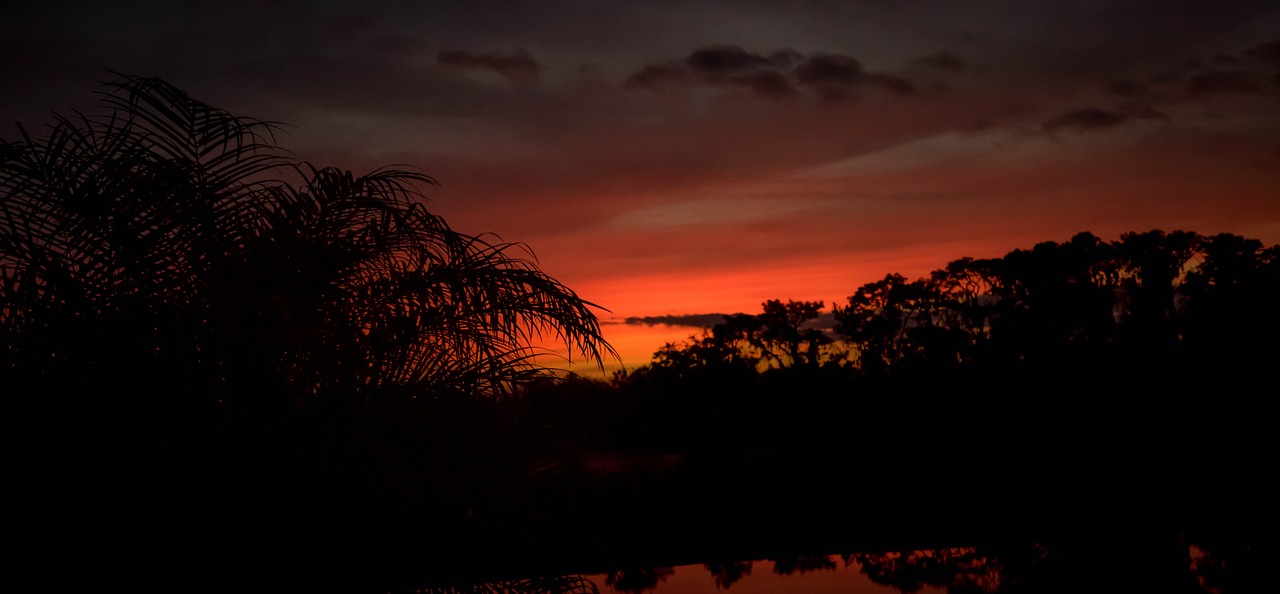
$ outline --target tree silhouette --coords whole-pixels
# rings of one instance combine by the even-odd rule
[[[0,142],[0,369],[16,378],[39,383],[116,380],[142,391],[196,390],[213,399],[286,395],[295,401],[337,396],[361,399],[454,392],[499,394],[542,372],[533,343],[552,337],[595,361],[616,355],[602,336],[591,304],[541,270],[526,245],[458,232],[425,208],[421,186],[436,184],[430,176],[405,168],[387,167],[363,176],[297,161],[275,144],[276,123],[237,116],[199,101],[160,79],[124,75],[100,89],[103,113],[55,118],[46,137],[34,138],[20,126],[20,140]]]
[[[906,379],[926,391],[961,380],[1011,386],[1058,374],[1066,381],[1058,384],[1088,391],[1153,393],[1189,383],[1243,385],[1243,379],[1260,373],[1274,356],[1280,316],[1270,302],[1280,290],[1280,247],[1227,233],[1205,237],[1189,231],[1152,231],[1123,233],[1118,241],[1106,242],[1090,232],[1077,233],[1065,242],[1046,241],[993,259],[956,259],[924,278],[911,280],[895,272],[859,287],[846,303],[833,306],[833,337],[814,327],[822,302],[767,300],[760,314],[734,314],[696,338],[658,350],[651,365],[631,376],[662,375],[679,379],[690,375],[755,376],[796,382],[805,377],[825,381],[862,380],[900,382]],[[837,367],[853,373],[831,373]]]
[[[883,373],[904,364],[917,365],[927,363],[931,366],[957,363],[970,339],[955,315],[950,312],[954,305],[943,291],[942,277],[936,274],[934,279],[920,279],[909,282],[901,274],[889,274],[882,280],[863,285],[848,300],[848,307],[835,307],[836,331],[848,338],[859,354],[857,359],[862,372],[872,374]]]
[[[1196,234],[1184,231],[1176,231],[1167,234],[1158,229],[1142,233],[1133,232],[1122,234],[1115,248],[1124,265],[1124,273],[1120,281],[1120,297],[1118,321],[1123,326],[1125,338],[1137,342],[1138,346],[1158,348],[1176,341],[1178,312],[1177,295],[1180,284],[1185,280],[1186,273],[1201,244],[1201,238]]]
[[[681,343],[668,343],[656,352],[649,368],[663,373],[679,375],[696,370],[724,373],[760,372],[801,367],[813,368],[836,361],[840,354],[825,348],[832,343],[832,338],[815,326],[824,305],[822,301],[768,300],[762,303],[762,314],[739,313],[725,316],[724,321]]]
[[[1226,233],[1222,233],[1200,240],[1200,264],[1187,272],[1185,281],[1180,288],[1184,296],[1182,331],[1186,340],[1192,342],[1199,355],[1220,364],[1245,362],[1249,365],[1269,366],[1275,349],[1274,337],[1280,330],[1280,315],[1274,305],[1275,294],[1280,290],[1280,246],[1265,247],[1260,241]]]
[[[790,300],[784,304],[778,300],[768,300],[762,304],[763,313],[758,316],[763,325],[758,337],[768,346],[768,351],[775,353],[774,357],[782,366],[818,366],[821,346],[831,343],[830,338],[819,329],[804,326],[806,323],[817,319],[824,305],[823,301],[798,301]]]

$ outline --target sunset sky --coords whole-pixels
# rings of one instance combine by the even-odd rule
[[[195,2],[6,2],[0,9],[0,138],[17,138],[16,121],[38,136],[52,113],[93,107],[93,92],[111,71],[164,78],[202,100],[235,113],[288,124],[280,143],[304,160],[365,173],[388,163],[414,165],[442,184],[428,190],[431,208],[460,230],[529,244],[546,272],[601,306],[607,334],[631,367],[641,364],[664,342],[687,337],[694,328],[627,324],[625,319],[755,311],[769,298],[842,302],[860,286],[894,271],[914,279],[963,256],[992,257],[1087,230],[1109,241],[1126,231],[1228,232],[1280,244],[1280,1],[1261,1],[675,2],[328,2],[223,0]]]

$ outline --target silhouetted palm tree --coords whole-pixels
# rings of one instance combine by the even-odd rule
[[[593,360],[616,355],[603,338],[590,302],[541,271],[526,246],[458,232],[426,209],[420,187],[436,183],[429,176],[404,168],[384,168],[363,176],[294,160],[275,144],[276,123],[236,116],[201,102],[162,80],[124,75],[100,90],[105,113],[55,118],[46,138],[34,138],[19,126],[20,140],[0,142],[0,347],[4,371],[23,379],[112,378],[158,389],[209,390],[217,399],[250,390],[301,399],[329,395],[408,395],[452,391],[499,393],[545,370],[536,363],[534,344],[551,337]]]

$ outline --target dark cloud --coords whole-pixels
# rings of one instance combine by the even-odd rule
[[[689,78],[689,71],[680,64],[673,62],[650,64],[630,76],[625,82],[626,88],[634,88],[641,87],[658,91],[683,83]]]
[[[754,94],[766,97],[781,97],[791,95],[793,91],[790,81],[778,69],[785,69],[799,54],[791,50],[781,50],[768,56],[747,52],[738,46],[728,45],[711,45],[692,52],[684,61],[687,70],[699,76],[702,81],[715,85],[742,87],[748,89]],[[665,71],[658,65],[652,65],[631,78],[644,75],[655,80],[671,79],[671,73]]]
[[[524,83],[536,81],[542,65],[534,59],[529,53],[521,49],[510,53],[497,52],[475,53],[465,50],[441,51],[437,57],[437,62],[444,65],[466,68],[484,69],[491,70],[517,83]]]
[[[857,88],[867,86],[879,87],[898,94],[909,94],[915,92],[915,86],[905,78],[877,73],[867,73],[856,59],[849,56],[837,54],[822,54],[813,56],[796,66],[793,72],[800,83],[811,88],[826,100],[844,100],[852,97]]]
[[[712,45],[694,51],[681,62],[672,61],[650,64],[629,76],[623,85],[628,88],[643,88],[660,91],[685,84],[696,83],[746,88],[756,95],[766,97],[783,97],[793,94],[794,90],[790,81],[783,72],[800,56],[796,51],[787,49],[774,52],[768,56],[747,52],[736,46],[728,45]]]
[[[1213,65],[1226,68],[1235,67],[1240,65],[1244,62],[1237,57],[1225,54],[1219,54],[1212,57],[1210,61]]]
[[[958,55],[949,51],[944,51],[918,57],[915,62],[937,69],[947,71],[957,71],[965,69],[967,65],[966,61]]]
[[[712,76],[728,73],[734,73],[750,70],[770,64],[770,60],[764,56],[747,52],[737,46],[729,45],[713,45],[694,51],[686,58],[685,63],[692,70]]]
[[[851,85],[857,82],[864,75],[862,65],[857,60],[851,57],[842,55],[823,54],[810,57],[795,68],[795,74],[801,83],[812,86],[829,85],[827,84]]]
[[[1252,61],[1259,62],[1265,65],[1280,69],[1280,40],[1275,41],[1255,46],[1243,52],[1244,57]],[[1272,76],[1272,82],[1280,86],[1280,70],[1276,70]]]
[[[798,65],[793,71],[799,82],[815,91],[824,99],[830,101],[842,101],[851,97],[853,88],[864,76],[861,64],[854,58],[841,55],[828,55],[824,54],[811,57]]]
[[[887,74],[866,72],[855,58],[838,54],[819,54],[807,56],[787,47],[767,54],[749,52],[738,46],[720,44],[706,46],[691,53],[681,62],[671,61],[652,63],[630,75],[625,82],[624,87],[660,91],[687,84],[699,84],[744,88],[761,97],[778,98],[796,94],[796,84],[827,100],[843,100],[853,97],[858,88],[879,88],[898,94],[916,93],[916,85],[904,77]]]
[[[1207,72],[1193,76],[1187,81],[1187,91],[1194,96],[1199,96],[1215,94],[1251,94],[1260,92],[1260,88],[1245,75],[1239,72],[1222,70],[1212,70]]]
[[[915,85],[905,78],[877,73],[868,75],[866,80],[870,85],[877,86],[898,94],[913,94],[916,90]]]
[[[805,58],[802,54],[790,48],[787,48],[771,53],[768,58],[770,66],[784,70],[788,70],[794,65]]]
[[[627,317],[623,323],[631,325],[644,325],[648,326],[659,325],[681,326],[705,328],[709,328],[725,321],[727,314],[720,314],[711,313],[707,314],[671,315],[654,316]]]
[[[1252,47],[1244,52],[1244,56],[1249,59],[1258,61],[1275,66],[1280,66],[1280,40]]]
[[[1065,130],[1080,132],[1102,131],[1112,129],[1135,120],[1168,120],[1167,115],[1148,107],[1138,106],[1129,106],[1122,110],[1116,111],[1109,111],[1091,107],[1066,112],[1044,123],[1040,128],[1045,132],[1050,134]]]

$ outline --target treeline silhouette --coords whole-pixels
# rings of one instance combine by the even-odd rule
[[[621,559],[644,566],[824,553],[849,544],[866,551],[956,546],[1012,533],[1043,537],[1092,531],[1234,531],[1249,541],[1269,527],[1272,417],[1266,414],[1280,336],[1280,250],[1233,234],[1134,232],[1108,243],[1088,233],[988,260],[960,259],[922,280],[893,275],[861,287],[827,317],[822,302],[774,300],[656,353],[651,364],[604,382],[548,372],[533,355],[537,337],[557,337],[596,360],[613,355],[589,303],[539,269],[521,245],[457,232],[425,208],[418,187],[434,180],[408,169],[388,168],[363,176],[294,160],[273,141],[278,126],[211,107],[158,79],[125,76],[102,87],[103,113],[55,118],[46,136],[0,142],[0,367],[8,408],[14,538],[25,544],[14,565],[94,582],[172,585],[197,574],[223,587],[256,575],[265,587],[387,590],[432,580],[504,579],[611,568]],[[145,571],[123,560],[139,556],[153,560]],[[145,544],[121,549],[119,534]],[[658,551],[645,543],[669,535]]]
[[[768,300],[760,314],[736,314],[684,344],[669,344],[655,354],[655,361],[634,376],[688,375],[706,371],[726,373],[731,369],[762,374],[781,369],[844,368],[861,377],[911,379],[963,371],[996,370],[1000,373],[1077,366],[1080,372],[1126,375],[1159,369],[1193,372],[1201,368],[1224,382],[1233,379],[1222,372],[1236,371],[1246,374],[1265,366],[1276,350],[1270,338],[1280,327],[1274,301],[1280,286],[1280,248],[1228,233],[1206,236],[1187,231],[1123,233],[1118,241],[1106,242],[1086,231],[1063,243],[1045,242],[992,259],[959,258],[925,278],[910,280],[896,273],[859,287],[846,304],[833,307],[834,321],[828,328],[816,327],[824,302]]]

